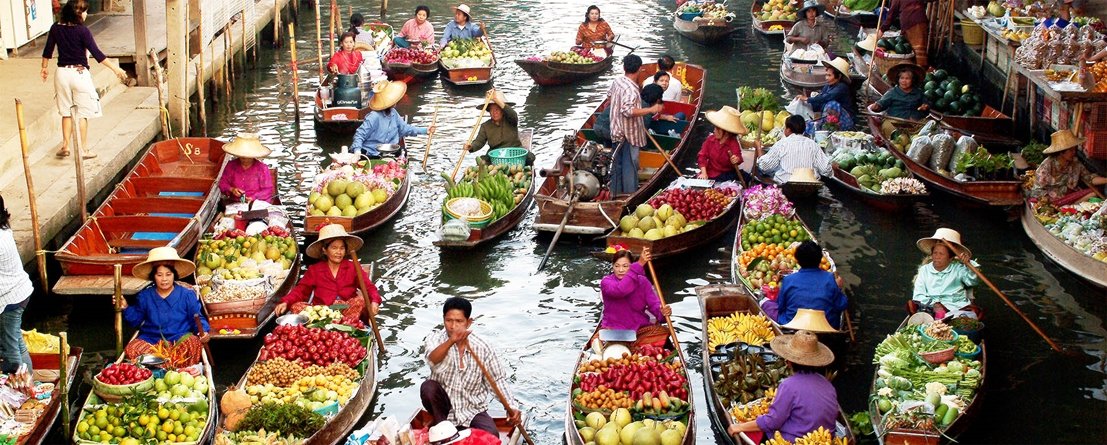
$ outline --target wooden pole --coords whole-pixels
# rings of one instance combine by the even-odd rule
[[[382,0],[381,6],[380,9],[380,20],[383,21],[385,20],[387,8],[388,6],[388,0]]]
[[[233,91],[232,80],[234,73],[231,39],[231,30],[228,24],[223,27],[224,52],[223,56],[224,76],[224,88],[228,95],[232,94]],[[228,100],[228,105],[234,101]]]
[[[335,22],[335,27],[338,31],[338,35],[340,35],[344,32],[342,17],[340,8],[337,3],[337,0],[332,0],[332,4],[333,12],[332,16]]]
[[[200,63],[201,64],[197,65],[196,78],[198,101],[198,107],[201,131],[201,135],[207,137],[206,115],[205,84],[203,76],[204,72],[202,51],[201,50]]]
[[[319,79],[320,86],[322,86],[324,78],[324,72],[325,66],[323,63],[323,51],[321,29],[321,22],[320,3],[318,0],[314,2],[315,4],[315,17],[317,48]]]
[[[433,138],[433,134],[428,134],[424,155],[422,162],[422,169],[425,173],[427,169],[427,164],[432,143]],[[440,100],[439,103],[436,103],[432,119],[431,127],[435,127],[436,125],[438,113],[440,106]]]
[[[877,25],[875,32],[879,35],[881,32],[882,23],[884,16],[884,9],[886,0],[882,0],[878,9],[881,13],[878,14],[878,18]],[[866,75],[866,79],[871,79],[872,75],[873,68],[876,63],[875,57],[876,57],[875,47],[874,50],[871,54],[872,59],[869,65],[869,68]],[[751,174],[753,169],[751,166]],[[760,137],[758,141],[760,144]]]
[[[114,319],[114,330],[116,341],[116,356],[121,355],[124,347],[123,343],[122,314],[123,309],[122,304],[125,298],[122,291],[122,264],[114,264],[113,269],[114,292],[113,293]]]
[[[84,148],[82,143],[80,119],[77,105],[71,105],[71,118],[73,131],[75,151],[74,156],[74,161],[76,173],[77,191],[78,204],[80,216],[80,220],[82,224],[88,219],[87,204],[87,198],[84,181],[82,157],[83,157]]]
[[[663,295],[652,261],[652,260],[646,262],[647,263],[662,309],[668,307]],[[682,365],[687,363],[686,361],[672,322],[670,316],[666,315],[665,319],[669,329],[674,345],[682,362]]]
[[[492,97],[492,92],[490,91],[486,96],[485,101],[478,115],[476,122],[472,128],[468,140],[462,147],[461,155],[451,175],[451,179],[455,178],[465,158],[468,151],[466,147],[471,144],[483,119],[483,117],[487,109]]]
[[[299,83],[296,49],[295,31],[292,23],[288,23],[288,31],[290,43],[292,79],[293,93],[293,98],[295,110],[295,121],[298,125],[300,118],[299,93],[298,83]]]
[[[329,11],[330,9],[329,24],[329,32],[328,37],[330,48],[329,54],[335,54],[335,16],[336,12],[334,0],[331,0],[330,6]]]
[[[509,402],[504,395],[493,377],[487,370],[483,363],[471,349],[467,349],[467,351],[479,368],[495,394],[507,412],[510,412],[512,409]],[[533,440],[522,424],[515,426],[517,427],[528,444],[535,445]]]
[[[67,332],[63,331],[59,333],[59,350],[60,359],[58,384],[56,387],[60,392],[60,415],[62,419],[62,432],[70,432],[69,391],[69,375],[68,371],[69,358],[67,353],[68,347],[67,336]]]
[[[658,150],[662,155],[667,164],[671,167],[678,176],[684,176],[678,166],[674,163],[669,155],[661,146],[651,133],[647,129],[646,133],[652,143],[656,146]]]
[[[242,51],[241,55],[242,59],[242,65],[241,65],[243,73],[244,74],[247,64],[247,51],[248,51],[246,34],[247,35],[246,19],[246,15],[245,10],[243,10],[241,24],[242,24],[241,29]],[[294,5],[297,0],[293,0]]]
[[[280,18],[280,0],[274,0],[274,8],[273,31],[273,43],[274,47],[281,47],[281,41],[279,32],[281,27]]]
[[[369,307],[371,303],[366,282],[360,270],[355,270],[355,274],[363,299],[365,300],[364,309],[366,317],[371,327],[378,345],[380,354],[384,352],[384,342],[379,330],[375,317],[369,314]],[[360,269],[361,264],[354,249],[348,249],[346,249],[356,268]]]
[[[152,49],[147,53],[150,60],[150,67],[154,72],[152,78],[158,91],[159,109],[159,113],[163,139],[169,139],[170,135],[168,127],[168,121],[167,104],[163,95],[164,81],[162,68],[156,51]]]
[[[37,265],[43,289],[49,289],[47,278],[45,256],[43,250],[37,205],[37,197],[34,188],[29,158],[29,148],[23,110],[23,105],[20,99],[15,99],[16,114],[24,171],[27,186],[34,245]]]

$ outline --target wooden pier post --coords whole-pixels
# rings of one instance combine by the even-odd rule
[[[189,100],[188,79],[191,70],[187,70],[189,58],[187,37],[189,33],[188,14],[188,0],[166,0],[166,30],[168,38],[167,42],[168,102],[168,109],[170,117],[170,127],[176,129],[177,135],[187,135],[189,131]]]

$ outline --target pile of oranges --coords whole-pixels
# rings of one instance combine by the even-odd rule
[[[1093,65],[1090,70],[1097,82],[1092,91],[1098,93],[1107,92],[1107,60],[1103,60]]]
[[[759,243],[753,246],[752,248],[741,253],[739,257],[739,264],[744,268],[748,268],[748,266],[755,258],[762,258],[770,261],[779,257],[784,262],[788,264],[796,264],[794,248],[786,248],[780,244]],[[830,270],[830,263],[825,255],[820,262],[820,268],[826,270]]]

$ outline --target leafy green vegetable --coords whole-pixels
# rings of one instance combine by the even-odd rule
[[[309,437],[322,428],[326,422],[323,416],[308,409],[292,404],[284,404],[266,403],[260,405],[256,405],[248,411],[238,426],[238,431],[257,431],[262,430],[287,434],[297,437],[304,438]]]
[[[868,412],[864,411],[860,411],[852,414],[848,418],[853,431],[861,435],[870,435],[874,433],[874,429]]]
[[[746,86],[738,87],[738,93],[740,97],[739,105],[741,110],[764,111],[770,111],[775,112],[779,111],[781,107],[777,97],[770,91],[764,88],[753,88]]]
[[[1045,156],[1042,152],[1048,145],[1035,141],[1023,147],[1021,151],[1022,156],[1029,164],[1034,165],[1040,164],[1044,160]]]

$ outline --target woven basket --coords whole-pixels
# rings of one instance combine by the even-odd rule
[[[890,54],[886,53],[882,56],[878,53],[874,54],[873,61],[881,76],[885,76],[890,68],[901,63],[910,63],[912,64],[917,63],[913,52],[909,54]]]

